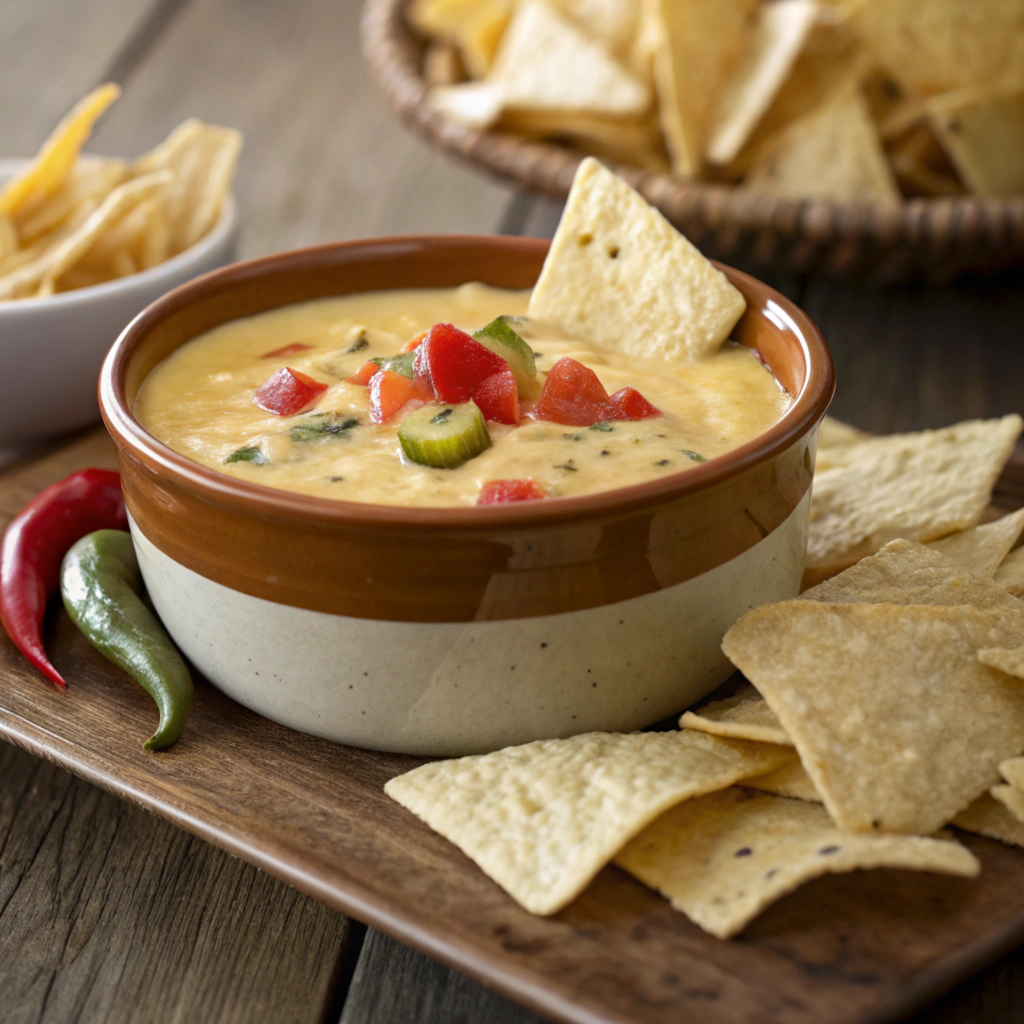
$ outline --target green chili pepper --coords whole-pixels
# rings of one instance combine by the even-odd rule
[[[142,745],[146,749],[162,749],[174,743],[183,732],[194,689],[188,668],[159,621],[142,599],[142,578],[130,534],[119,530],[99,530],[84,537],[72,546],[63,560],[60,583],[64,605],[73,621],[97,650],[135,679],[155,700],[160,716],[158,730]]]

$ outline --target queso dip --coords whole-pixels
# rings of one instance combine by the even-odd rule
[[[607,419],[583,427],[531,416],[536,394],[522,395],[518,425],[487,421],[490,447],[452,469],[419,464],[405,455],[398,431],[417,412],[443,424],[450,413],[414,399],[380,424],[371,417],[371,386],[350,382],[371,359],[394,356],[434,324],[449,323],[470,334],[499,318],[524,315],[531,294],[469,283],[456,289],[394,290],[306,302],[230,322],[186,343],[152,371],[141,388],[134,410],[144,427],[174,450],[206,466],[244,480],[286,490],[340,500],[408,506],[461,506],[477,504],[484,486],[493,481],[531,481],[538,497],[581,495],[630,485],[691,468],[754,439],[779,420],[792,400],[751,350],[731,343],[699,363],[639,359],[579,342],[537,320],[510,321],[534,354],[538,392],[555,363],[566,358],[592,370],[609,394],[634,388],[654,413],[640,419]],[[295,415],[277,415],[255,404],[271,377],[286,368],[321,389],[313,405]]]

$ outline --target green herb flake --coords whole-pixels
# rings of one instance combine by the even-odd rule
[[[325,414],[316,414],[293,426],[288,432],[290,438],[297,443],[304,443],[316,440],[327,436],[334,436],[348,438],[350,430],[359,425],[358,419],[352,418],[340,419],[336,416]]]
[[[680,451],[695,462],[702,463],[707,461],[707,458],[694,451],[684,449]]]
[[[443,424],[447,422],[453,414],[454,410],[451,408],[447,408],[442,411],[431,418],[429,423],[437,425]]]
[[[574,459],[569,459],[563,464],[556,465],[552,468],[560,469],[572,472],[577,472],[578,470],[574,463]]]
[[[365,332],[361,332],[357,339],[345,350],[345,354],[353,354],[368,348],[370,343],[366,336]]]
[[[382,370],[394,372],[411,379],[415,376],[413,367],[417,353],[416,350],[392,356],[371,358],[369,361],[374,363]]]
[[[229,464],[241,462],[247,462],[254,465],[264,465],[269,464],[269,460],[263,452],[260,446],[246,446],[238,449],[232,453],[224,460],[224,464]]]
[[[602,432],[613,432],[614,430],[613,426],[610,423],[603,421],[596,423],[589,427],[590,430],[594,430]]]
[[[580,433],[565,433],[562,435],[563,439],[575,441],[584,441],[584,435]]]
[[[666,458],[655,462],[654,466],[661,467],[667,466],[670,464],[670,460]]]

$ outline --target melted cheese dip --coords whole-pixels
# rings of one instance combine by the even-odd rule
[[[141,388],[134,410],[146,429],[179,453],[230,476],[281,489],[342,500],[408,506],[473,506],[486,480],[532,478],[552,497],[584,494],[626,486],[697,466],[699,457],[710,460],[754,438],[781,419],[791,399],[748,349],[730,344],[705,362],[691,363],[640,360],[578,342],[533,320],[522,333],[536,354],[539,375],[565,355],[593,368],[610,394],[632,385],[663,412],[663,416],[635,422],[615,421],[603,429],[566,426],[524,417],[517,427],[488,423],[494,446],[454,471],[416,465],[403,457],[397,435],[401,414],[378,426],[370,421],[368,388],[343,382],[371,357],[395,355],[410,338],[443,320],[471,333],[502,314],[525,314],[530,294],[468,284],[456,289],[396,290],[308,302],[233,321],[188,342],[154,369]],[[331,385],[314,409],[291,418],[266,413],[253,404],[254,391],[284,364]],[[326,414],[359,423],[334,434],[315,430]],[[224,461],[243,448],[259,448],[264,464]],[[311,348],[286,357],[263,358],[266,353],[297,342]]]

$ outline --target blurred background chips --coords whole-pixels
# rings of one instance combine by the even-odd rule
[[[98,120],[120,94],[118,86],[106,83],[81,100],[58,125],[35,157],[0,189],[0,300],[40,297],[105,282],[151,268],[195,244],[216,224],[230,188],[242,140],[239,132],[190,119],[178,127],[163,143],[134,162],[80,153]]]
[[[731,182],[766,194],[896,204],[903,197],[966,194],[1005,196],[1024,193],[1024,2],[1017,0],[607,0],[411,0],[408,21],[429,42],[424,65],[435,109],[468,125],[557,140],[596,155],[686,178]]]

